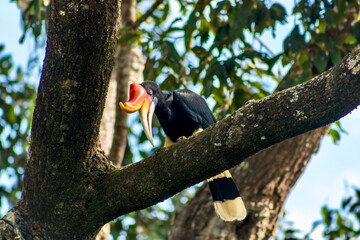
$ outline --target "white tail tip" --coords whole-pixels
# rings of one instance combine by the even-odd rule
[[[215,201],[214,204],[216,213],[219,215],[222,220],[227,221],[235,221],[235,220],[239,221],[244,220],[247,214],[245,206],[241,197],[238,197],[232,200],[225,200],[224,202],[220,201]]]

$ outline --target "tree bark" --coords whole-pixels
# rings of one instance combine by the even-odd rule
[[[241,191],[249,212],[248,217],[243,222],[225,223],[214,214],[211,197],[206,185],[199,189],[197,193],[191,201],[177,209],[172,220],[172,227],[169,234],[169,239],[263,239],[267,239],[274,234],[277,227],[277,219],[282,210],[282,206],[290,191],[304,170],[312,155],[318,148],[320,144],[320,139],[327,133],[328,127],[322,127],[272,146],[254,155],[247,159],[241,164],[232,170],[234,180]],[[293,79],[299,66],[295,63],[288,72],[276,88],[276,91],[281,91],[294,85]],[[314,61],[314,56],[319,50],[317,46],[311,43],[307,43],[304,50],[310,58]],[[289,183],[286,185],[282,184],[282,191],[268,191],[265,189],[272,189],[279,184],[279,178],[283,182]],[[270,203],[261,211],[253,207],[264,202]],[[326,71],[334,66],[329,62]],[[315,68],[312,75],[320,74]],[[332,34],[330,30],[327,34],[331,39]],[[284,166],[294,166],[291,168],[286,167],[286,171],[283,170]],[[247,192],[251,192],[251,196],[247,196]],[[255,174],[261,171],[261,175]],[[268,209],[270,205],[273,209]],[[273,166],[279,166],[274,169]],[[266,209],[271,211],[263,211]]]
[[[25,238],[36,236],[40,238],[71,239],[92,239],[103,224],[118,216],[150,206],[169,197],[185,188],[241,163],[244,159],[271,145],[337,120],[356,107],[360,102],[360,60],[359,56],[360,50],[356,50],[344,59],[341,64],[305,83],[257,101],[250,102],[229,117],[219,122],[195,136],[170,147],[159,151],[154,155],[138,163],[119,169],[112,169],[101,151],[96,151],[91,155],[82,156],[83,161],[78,162],[79,157],[69,150],[77,151],[70,145],[62,151],[62,145],[50,148],[52,143],[39,139],[32,142],[28,165],[33,172],[33,164],[42,162],[43,158],[51,160],[54,165],[59,159],[57,155],[53,157],[46,155],[57,149],[65,155],[57,165],[45,168],[48,172],[36,171],[43,176],[26,175],[23,199],[15,206],[16,223]],[[44,148],[37,149],[35,144],[49,148],[44,153]],[[82,166],[77,173],[72,165]],[[46,130],[44,127],[32,129],[40,132]],[[40,154],[35,159],[34,151]],[[34,115],[34,122],[37,118],[41,115]],[[54,98],[59,101],[67,102],[62,99]],[[68,169],[63,165],[70,165]],[[37,181],[37,185],[30,184]],[[39,92],[45,94],[49,92]],[[29,199],[30,194],[33,199]]]
[[[106,178],[102,187],[102,192],[112,194],[100,194],[105,198],[91,203],[90,208],[96,211],[96,207],[106,202],[107,211],[105,215],[111,217],[120,215],[150,206],[169,197],[183,189],[217,174],[240,163],[246,158],[265,148],[284,140],[328,124],[347,114],[360,103],[360,82],[358,78],[360,61],[358,57],[360,50],[356,50],[344,59],[342,63],[322,74],[305,83],[257,101],[250,102],[229,117],[219,122],[195,136],[168,148],[159,151],[154,155],[138,163],[114,171]],[[116,189],[111,189],[112,183],[125,182],[126,184],[118,185]],[[110,204],[109,199],[116,200]],[[127,177],[132,176],[136,181]],[[131,188],[131,194],[127,193]],[[195,160],[192,156],[197,156]]]
[[[12,210],[13,227],[20,230],[23,238],[28,239],[84,239],[93,238],[102,224],[91,221],[87,207],[88,202],[94,197],[94,180],[112,168],[102,152],[98,150],[98,135],[100,122],[106,96],[113,59],[114,48],[116,41],[116,33],[119,28],[119,13],[120,1],[86,1],[78,2],[69,1],[51,1],[46,54],[34,112],[29,157],[26,168],[22,197],[18,204]]]
[[[0,222],[11,233],[20,232],[24,239],[94,239],[102,225],[121,215],[150,206],[169,197],[186,188],[241,163],[244,159],[274,144],[308,131],[328,124],[347,114],[360,103],[360,50],[356,50],[348,56],[338,65],[321,75],[305,83],[257,101],[250,102],[229,117],[217,123],[196,136],[183,141],[166,149],[158,150],[156,154],[138,163],[117,169],[112,166],[98,144],[100,122],[109,81],[118,27],[119,3],[115,1],[84,1],[80,3],[69,1],[52,1],[49,24],[47,52],[34,113],[31,140],[22,197],[18,204]]]
[[[267,239],[274,234],[277,227],[277,219],[282,210],[282,206],[284,202],[297,180],[305,169],[313,153],[317,151],[322,137],[327,133],[328,125],[274,145],[254,155],[247,159],[241,164],[232,170],[233,179],[241,191],[249,212],[246,220],[242,222],[227,223],[218,218],[211,207],[212,199],[208,190],[206,185],[199,189],[195,197],[185,205],[176,210],[172,220],[172,227],[169,234],[169,239],[263,239]],[[298,66],[294,64],[277,87],[275,91],[281,91],[294,85],[292,79]],[[309,43],[304,47],[308,56],[314,55],[316,46]],[[289,184],[282,186],[283,191],[268,191],[265,189],[274,189],[279,183],[279,179]],[[264,209],[269,211],[260,211],[254,207],[264,202],[269,203]],[[329,62],[326,71],[334,66]],[[247,190],[252,195],[244,198],[247,194]],[[293,166],[292,168],[286,167],[284,172],[283,166]],[[197,222],[205,217],[206,221]],[[320,74],[315,69],[314,75]],[[261,171],[261,175],[255,174]]]
[[[241,239],[248,240],[267,239],[274,234],[276,227],[277,219],[287,196],[298,178],[304,170],[312,154],[317,151],[321,139],[326,133],[329,127],[322,127],[274,145],[248,158],[241,164],[233,169],[231,172],[245,202],[248,212],[248,217],[243,221],[239,222],[224,222],[215,214],[209,189],[208,184],[204,184],[197,192],[197,193],[188,203],[177,210],[172,220],[172,228],[168,239],[195,239],[199,240],[214,239]]]

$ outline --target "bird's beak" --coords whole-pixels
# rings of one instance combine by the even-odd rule
[[[129,100],[124,103],[121,102],[119,103],[122,110],[128,113],[132,113],[138,111],[139,111],[140,115],[140,119],[146,136],[154,147],[152,132],[152,119],[155,108],[155,104],[153,102],[151,97],[147,93],[145,89],[140,85],[133,82],[130,86]]]

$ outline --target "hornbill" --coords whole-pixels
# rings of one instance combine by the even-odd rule
[[[150,81],[146,81],[140,84],[133,83],[130,85],[129,100],[124,103],[120,102],[120,106],[126,113],[132,113],[139,110],[141,122],[147,137],[153,146],[152,127],[152,121],[153,113],[155,113],[166,135],[164,147],[167,147],[175,143],[180,139],[186,138],[198,133],[216,122],[216,119],[203,98],[191,91],[183,89],[172,92],[162,91],[156,83]],[[229,171],[226,171],[216,176],[208,179],[210,189],[217,214],[225,221],[243,220],[246,216],[246,209]]]

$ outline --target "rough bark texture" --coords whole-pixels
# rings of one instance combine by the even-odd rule
[[[5,232],[27,239],[93,239],[102,225],[121,215],[150,206],[171,196],[187,187],[237,165],[247,158],[259,151],[284,140],[328,124],[342,117],[356,107],[360,102],[360,50],[356,50],[344,59],[340,64],[321,75],[303,84],[255,102],[250,102],[231,116],[219,122],[196,136],[183,141],[166,149],[160,150],[153,156],[133,165],[118,169],[112,166],[98,144],[99,128],[112,66],[116,32],[118,28],[119,3],[115,1],[83,1],[81,3],[69,1],[52,1],[49,24],[47,52],[34,113],[29,158],[26,169],[22,199],[0,222]]]
[[[102,224],[94,222],[87,208],[88,203],[94,196],[94,180],[111,169],[109,163],[97,146],[99,126],[104,105],[112,66],[114,48],[116,41],[116,33],[119,27],[118,19],[120,2],[116,0],[108,1],[52,1],[50,9],[46,55],[34,113],[31,140],[29,151],[29,158],[26,168],[22,198],[14,209],[15,223],[25,239],[83,239],[92,238]]]
[[[276,221],[281,210],[281,205],[288,194],[293,184],[303,171],[311,156],[312,152],[318,148],[321,136],[326,134],[325,129],[318,129],[298,136],[294,138],[272,146],[264,151],[264,154],[259,153],[245,160],[250,162],[244,170],[244,164],[241,164],[233,169],[233,178],[246,196],[246,189],[249,189],[252,194],[249,198],[245,199],[248,210],[252,211],[246,221],[241,223],[226,224],[213,214],[209,192],[201,189],[194,199],[190,201],[185,205],[178,209],[172,220],[172,228],[170,232],[170,239],[267,239],[276,229]],[[279,178],[283,182],[288,182],[289,185],[281,186],[287,191],[273,191],[274,194],[283,201],[269,202],[272,207],[271,214],[268,214],[264,217],[254,219],[253,215],[259,213],[252,207],[259,204],[259,203],[273,198],[270,194],[266,194],[256,191],[256,189],[262,189],[266,186],[272,186],[279,183]],[[296,76],[303,74],[302,73],[303,68],[295,63],[282,80],[277,87],[276,91],[280,91],[292,86],[296,85]],[[316,55],[321,50],[319,46],[311,42],[307,42],[303,50],[309,58],[312,63],[316,62]],[[354,18],[351,13],[342,27],[342,33],[349,32]],[[330,39],[341,34],[338,29],[331,29],[324,34]],[[277,167],[288,166],[290,162],[294,167],[287,170],[286,174],[278,169],[268,167],[275,166]],[[333,68],[333,63],[329,60],[326,70]],[[312,71],[313,76],[320,74],[315,67]],[[258,173],[259,169],[267,169],[266,173],[263,170],[260,179]],[[266,47],[261,40],[257,38],[265,48]],[[252,165],[251,160],[257,163]],[[351,51],[350,46],[346,51]],[[302,169],[295,166],[303,166]],[[266,179],[265,186],[263,179]],[[310,152],[302,152],[306,150]],[[206,218],[206,222],[202,220]]]
[[[269,146],[308,131],[328,124],[347,114],[360,103],[360,82],[359,78],[360,60],[358,56],[360,50],[357,50],[344,59],[341,64],[305,83],[281,92],[277,93],[258,101],[252,101],[237,111],[231,116],[219,122],[196,136],[183,141],[171,147],[159,151],[154,155],[140,162],[112,172],[105,180],[101,188],[103,199],[96,199],[89,207],[97,212],[97,206],[102,206],[107,210],[105,214],[110,218],[150,206],[173,195],[184,188],[215,175],[240,163],[246,158]],[[119,182],[126,183],[119,185],[116,189],[112,189],[113,184]],[[117,199],[110,203],[108,199]],[[196,160],[191,156],[197,156]],[[128,176],[133,176],[130,180]]]
[[[172,227],[169,234],[169,239],[245,239],[268,239],[270,235],[274,234],[277,227],[277,219],[282,210],[282,206],[289,193],[293,186],[304,170],[313,153],[318,149],[322,136],[326,134],[328,127],[323,127],[284,141],[258,153],[247,159],[241,164],[232,170],[234,180],[243,193],[248,210],[248,217],[244,222],[226,223],[222,221],[213,213],[212,200],[208,190],[204,190],[207,186],[203,186],[192,200],[178,209],[174,215],[172,221]],[[297,65],[295,63],[277,87],[275,91],[281,91],[294,85],[292,79],[296,72]],[[315,53],[313,44],[309,43],[305,47],[304,51],[311,57]],[[253,207],[264,202],[268,203],[261,212]],[[273,191],[274,187],[279,184],[279,178],[284,184],[280,187],[283,191]],[[251,196],[245,199],[247,192],[251,192]],[[326,69],[330,69],[332,66],[330,61]],[[284,169],[283,166],[292,166]],[[314,72],[314,76],[320,73]],[[253,217],[256,215],[260,217]]]
[[[248,240],[267,239],[272,235],[276,228],[277,219],[286,198],[298,178],[305,168],[312,154],[317,150],[321,138],[327,131],[328,127],[322,127],[274,145],[248,158],[241,164],[233,169],[231,172],[245,202],[248,211],[248,215],[245,221],[231,223],[222,221],[214,212],[210,193],[207,184],[201,187],[197,193],[188,203],[177,210],[173,218],[171,231],[169,235],[169,239],[195,239],[199,240],[212,239],[241,239]]]

